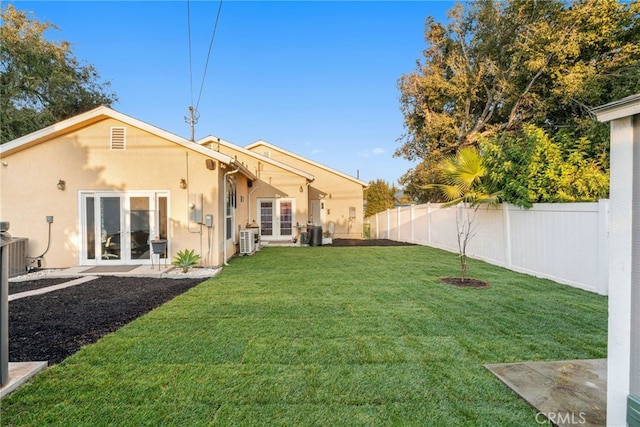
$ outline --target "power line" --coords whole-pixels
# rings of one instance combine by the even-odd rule
[[[190,12],[190,2],[191,1],[187,0],[187,14],[188,36],[189,67],[190,87],[191,102],[188,108],[190,113],[188,117],[186,115],[184,118],[186,123],[188,123],[190,127],[190,140],[193,141],[195,140],[195,133],[194,129],[200,115],[195,110],[193,106],[193,77],[192,54],[191,29]]]
[[[196,110],[198,108],[202,93],[207,72],[208,66],[209,61],[212,48],[215,37],[218,24],[222,6],[223,0],[220,0],[218,9],[214,26],[208,52],[204,71],[200,89],[198,97],[198,100],[196,104]]]
[[[191,1],[187,0],[187,14],[188,36],[188,43],[189,65],[190,88],[191,98],[191,105],[193,105],[193,79],[192,56],[192,52],[191,33],[190,10],[190,2]]]
[[[195,108],[193,105],[193,68],[192,63],[193,57],[192,52],[191,31],[190,8],[190,1],[187,0],[187,14],[188,34],[189,56],[189,68],[190,82],[191,104],[188,109],[190,113],[189,117],[185,117],[185,121],[190,124],[190,130],[191,140],[194,141],[194,127],[199,118],[198,108],[203,90],[212,48],[216,33],[222,6],[223,0],[220,0],[211,39],[206,60],[202,79],[199,91],[197,102]]]

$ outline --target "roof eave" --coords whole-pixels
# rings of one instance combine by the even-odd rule
[[[606,122],[634,115],[640,114],[640,93],[638,93],[612,102],[595,108],[590,111],[595,114],[598,121],[602,122]]]
[[[197,141],[199,145],[203,146],[207,144],[217,144],[239,151],[257,159],[274,165],[289,171],[303,177],[309,182],[313,182],[316,178],[314,176],[306,172],[259,154],[225,140],[210,135]]]
[[[4,144],[0,145],[0,155],[9,155],[25,149],[79,128],[81,128],[100,121],[105,120],[108,116],[103,113],[109,108],[101,106],[51,125],[10,141]]]
[[[113,119],[143,130],[174,143],[212,158],[226,164],[231,164],[232,158],[223,154],[207,149],[194,142],[132,117],[124,114],[105,106],[101,106],[61,121],[39,130],[1,145],[0,146],[0,155],[6,156],[44,142],[53,138],[107,119]]]
[[[273,145],[263,140],[259,140],[244,147],[244,148],[249,150],[259,145],[263,145],[272,149],[280,151],[300,160],[308,163],[317,167],[324,169],[328,171],[344,178],[352,181],[360,185],[364,188],[368,187],[369,184],[359,179],[314,161],[281,148]]]
[[[244,165],[239,162],[235,160],[231,160],[231,166],[237,168],[239,172],[246,176],[249,180],[253,181],[257,179],[257,176],[248,170]]]

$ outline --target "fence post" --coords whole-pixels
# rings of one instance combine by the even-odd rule
[[[390,239],[391,220],[391,213],[390,209],[387,209],[386,212],[386,238],[389,239]]]
[[[609,245],[608,232],[609,226],[608,222],[609,214],[609,199],[602,199],[598,201],[598,284],[598,293],[605,295],[609,295]]]
[[[410,205],[410,226],[411,224],[410,233],[410,243],[415,243],[414,226],[415,217],[414,216],[414,204]]]
[[[505,259],[506,267],[510,269],[512,266],[512,237],[510,220],[509,203],[502,203],[504,234],[505,242],[504,240],[505,248]]]
[[[432,219],[431,215],[432,213],[432,209],[431,202],[427,202],[427,213],[426,217],[427,221],[427,242],[428,246],[432,246],[431,227],[432,223]]]

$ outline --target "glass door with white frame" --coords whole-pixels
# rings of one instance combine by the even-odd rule
[[[150,241],[156,237],[167,239],[167,225],[168,221],[167,202],[168,198],[166,194],[155,192],[102,192],[90,193],[81,194],[82,230],[83,237],[80,263],[85,264],[146,264],[151,263],[151,254]]]
[[[129,231],[128,229],[129,243],[128,247],[129,253],[129,259],[134,260],[149,260],[151,255],[150,252],[151,220],[152,215],[151,206],[153,197],[145,196],[129,197],[129,207],[128,211],[129,223]]]
[[[277,210],[279,215],[279,235],[283,238],[291,238],[293,234],[293,202],[290,200],[278,200],[277,206]]]
[[[123,231],[122,198],[118,195],[106,196],[98,197],[96,201],[97,209],[96,215],[97,221],[95,225],[99,228],[100,244],[97,252],[99,259],[107,261],[115,261],[123,259],[122,246],[122,229]]]
[[[292,239],[294,233],[293,231],[295,220],[294,199],[258,199],[258,210],[257,215],[260,220],[260,234],[263,239],[268,240],[287,240]]]

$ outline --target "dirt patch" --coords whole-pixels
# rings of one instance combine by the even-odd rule
[[[11,301],[9,305],[9,360],[13,362],[34,361],[48,361],[50,365],[58,363],[85,346],[112,332],[197,285],[207,279],[165,279],[104,276],[90,282],[44,294]],[[42,287],[43,280],[37,280],[37,285],[22,281],[19,285],[27,287],[36,286]],[[53,287],[59,280],[45,279]]]
[[[485,282],[478,279],[469,278],[453,277],[448,277],[446,278],[441,278],[440,281],[447,284],[465,288],[489,288],[489,283]]]
[[[415,246],[415,244],[403,242],[395,241],[387,239],[333,239],[331,246],[345,247],[352,246]]]

